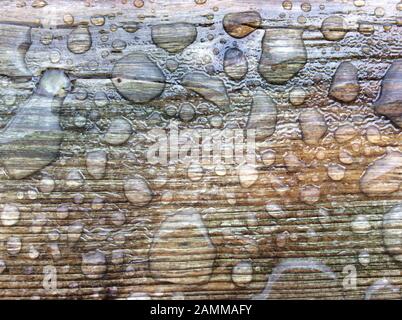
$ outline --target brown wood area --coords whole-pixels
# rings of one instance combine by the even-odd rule
[[[171,0],[15,0],[2,0],[0,10],[0,299],[402,299],[402,230],[402,2],[398,0]]]

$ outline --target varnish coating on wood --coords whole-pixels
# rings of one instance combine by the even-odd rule
[[[0,32],[0,298],[5,299],[327,299],[400,299],[402,282],[402,134],[402,3],[397,0],[290,1],[174,0],[69,1],[65,0],[1,0]]]

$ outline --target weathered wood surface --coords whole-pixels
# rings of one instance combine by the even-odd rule
[[[402,5],[399,0],[357,1],[234,1],[228,0],[122,1],[5,0],[0,3],[0,152],[2,168],[0,186],[0,298],[83,299],[194,299],[253,299],[328,298],[332,299],[401,298],[402,230],[402,160],[401,145],[402,61]],[[201,165],[173,159],[167,164],[156,163],[145,156],[155,141],[154,128],[213,130],[206,135],[230,134],[230,129],[255,129],[255,164],[210,162]]]

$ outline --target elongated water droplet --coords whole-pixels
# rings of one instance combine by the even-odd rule
[[[212,273],[213,266],[216,255],[216,251],[209,237],[208,232],[202,220],[200,215],[196,210],[189,208],[177,212],[165,219],[155,235],[149,255],[151,272],[154,278],[161,281],[184,285],[197,284],[202,284],[208,282]]]
[[[76,54],[82,54],[86,52],[91,48],[92,42],[92,38],[87,25],[82,24],[80,25],[79,25],[69,34],[67,42],[67,46],[70,51]]]

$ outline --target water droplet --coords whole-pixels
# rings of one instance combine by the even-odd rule
[[[385,11],[384,8],[380,7],[377,7],[374,12],[375,16],[378,18],[380,18],[384,16],[385,15]]]
[[[97,179],[101,179],[104,175],[106,170],[107,158],[107,153],[103,150],[100,150],[96,151],[91,151],[87,153],[86,162],[87,170],[90,175],[94,178]]]
[[[301,15],[299,17],[298,15],[297,22],[300,24],[306,24],[307,20],[307,18],[305,16]]]
[[[188,178],[192,181],[198,181],[202,179],[204,173],[203,169],[200,164],[196,163],[191,163],[188,168],[187,172]]]
[[[363,22],[364,23],[359,23],[358,31],[362,34],[366,36],[369,36],[373,34],[374,32],[374,26],[372,24]]]
[[[232,272],[232,281],[238,286],[243,287],[249,284],[252,280],[253,275],[253,271],[252,264],[249,262],[244,261],[238,263],[233,267]]]
[[[269,166],[273,164],[274,164],[276,157],[276,153],[274,150],[268,149],[261,153],[261,159],[264,165]]]
[[[134,205],[140,207],[148,205],[151,202],[153,195],[147,181],[142,176],[138,175],[134,177],[129,179],[124,182],[124,190],[126,198]]]
[[[299,171],[304,167],[304,163],[300,160],[299,159],[296,153],[290,151],[290,152],[285,153],[284,158],[285,165],[288,171],[293,173]]]
[[[318,201],[320,197],[320,188],[316,186],[312,185],[307,185],[300,188],[300,200],[305,203],[310,205],[315,203],[318,202]]]
[[[43,33],[40,40],[43,45],[47,45],[51,44],[53,40],[53,36],[52,32],[48,31],[47,31]]]
[[[183,50],[187,47],[194,42],[197,36],[197,30],[195,26],[191,24],[187,23],[177,23],[173,24],[162,24],[153,26],[151,32],[152,39],[155,44],[159,47],[171,53],[175,53],[179,52]]]
[[[223,124],[223,120],[221,116],[220,115],[217,115],[210,117],[209,120],[210,123],[213,128],[221,128]]]
[[[245,188],[248,188],[252,186],[258,179],[258,172],[256,169],[255,165],[247,164],[247,163],[239,166],[238,173],[239,181],[241,186]]]
[[[402,176],[401,175],[402,157],[402,153],[394,151],[387,154],[381,158],[373,162],[365,171],[360,180],[360,187],[361,191],[370,196],[379,196],[388,194],[398,190],[401,183]]]
[[[0,260],[0,275],[3,273],[6,268],[7,267],[5,262],[2,260]]]
[[[357,79],[357,69],[352,63],[348,62],[342,62],[337,69],[332,82],[329,93],[334,98],[344,102],[350,102],[354,101],[359,93],[360,89]]]
[[[335,181],[339,181],[343,179],[345,175],[345,168],[342,166],[338,164],[329,164],[327,169],[328,173],[328,175],[331,179]]]
[[[192,104],[187,102],[186,102],[182,104],[179,111],[179,117],[185,122],[189,122],[194,118],[195,114],[195,110]]]
[[[221,176],[225,176],[226,174],[226,169],[225,165],[221,164],[219,164],[215,166],[215,170],[214,170],[216,175]]]
[[[68,226],[67,233],[67,239],[70,245],[72,245],[76,243],[80,238],[84,227],[83,223],[80,221],[76,221],[74,222]]]
[[[42,8],[48,5],[48,3],[44,0],[34,0],[32,3],[31,7],[32,5],[32,7],[37,9],[38,8]]]
[[[107,270],[106,260],[105,256],[102,252],[98,251],[93,251],[86,253],[82,254],[82,260],[81,269],[83,273],[87,278],[92,279],[98,279],[102,278]]]
[[[74,18],[71,14],[68,14],[64,15],[63,19],[64,23],[66,23],[68,25],[73,25],[74,23]]]
[[[306,270],[306,272],[302,272],[308,274],[310,278],[312,273],[314,271],[320,272],[324,277],[332,282],[337,282],[337,276],[329,267],[325,265],[321,262],[315,259],[311,258],[295,258],[291,259],[287,259],[281,262],[273,269],[271,274],[268,279],[267,283],[262,293],[254,297],[254,299],[266,299],[271,298],[274,289],[274,285],[278,282],[282,287],[285,281],[281,282],[281,278],[284,274],[292,272],[300,274],[300,270]],[[305,297],[305,291],[302,292],[304,299]],[[286,290],[287,297],[289,290]],[[291,283],[294,285],[294,282]]]
[[[112,215],[111,220],[113,224],[117,226],[121,226],[125,223],[126,219],[125,214],[123,212],[119,211],[115,211]]]
[[[263,140],[270,136],[275,132],[277,117],[277,112],[276,103],[259,87],[253,95],[253,102],[250,113],[247,123],[247,129],[255,129],[256,131],[255,135],[257,140]]]
[[[52,50],[50,53],[49,58],[50,62],[55,64],[59,62],[60,62],[61,56],[60,52],[57,50]]]
[[[78,128],[84,128],[87,122],[87,118],[84,116],[80,114],[76,114],[74,117],[74,126]]]
[[[355,127],[352,124],[349,123],[339,126],[335,132],[335,138],[337,141],[337,142],[342,144],[351,140],[357,135],[357,131]]]
[[[389,280],[385,278],[384,278],[376,280],[373,284],[371,284],[365,293],[365,300],[374,300],[385,299],[389,300],[391,299],[400,300],[400,288],[395,286],[391,284]]]
[[[12,204],[5,204],[3,208],[1,215],[2,224],[5,226],[12,226],[18,223],[20,216],[20,212],[17,206]]]
[[[42,77],[37,88],[31,98],[20,106],[16,114],[9,122],[6,129],[1,132],[0,137],[0,155],[2,163],[9,175],[16,179],[21,179],[34,173],[51,163],[58,155],[59,147],[61,140],[63,134],[59,122],[59,116],[53,112],[53,108],[61,105],[62,99],[70,85],[70,81],[61,70],[47,70]],[[39,147],[37,141],[42,141]]]
[[[167,71],[168,69],[171,73],[172,72],[176,71],[179,66],[178,62],[176,61],[178,60],[170,59],[166,61],[166,65]]]
[[[340,16],[330,16],[323,20],[321,28],[321,31],[325,38],[326,39],[330,41],[335,41],[342,40],[345,36],[347,32],[345,20]]]
[[[128,32],[129,33],[133,33],[137,31],[138,29],[138,25],[136,24],[125,24],[123,27],[124,31]]]
[[[87,25],[79,25],[69,34],[67,42],[67,46],[70,51],[76,54],[82,54],[86,52],[91,48],[92,44],[92,38]]]
[[[95,15],[90,18],[91,23],[95,26],[103,26],[105,23],[105,19],[103,15]]]
[[[209,101],[213,103],[222,108],[228,108],[230,103],[229,98],[227,94],[226,89],[222,80],[218,78],[209,76],[200,72],[193,72],[184,76],[182,83],[186,88],[200,95]]]
[[[301,9],[305,12],[307,12],[311,11],[311,4],[307,2],[303,2],[301,5]]]
[[[285,218],[286,214],[283,210],[282,207],[277,204],[269,202],[265,205],[265,209],[270,216],[275,219]]]
[[[80,187],[84,184],[84,178],[80,170],[76,169],[71,169],[67,174],[65,183],[68,189],[76,189]]]
[[[301,88],[294,88],[290,91],[289,95],[289,99],[292,105],[297,106],[299,106],[303,104],[305,100],[307,95],[305,90]]]
[[[396,125],[400,128],[402,128],[402,75],[402,60],[397,60],[392,63],[391,67],[387,71],[383,81],[380,95],[378,99],[374,105],[375,110],[378,114],[383,115],[387,117]]]
[[[303,30],[286,28],[288,29],[266,29],[262,42],[262,52],[258,67],[259,73],[269,82],[275,84],[282,84],[286,82],[298,73],[304,66],[307,60],[307,55],[305,46],[302,38]]]
[[[370,264],[370,255],[368,251],[367,250],[363,250],[359,253],[358,258],[359,263],[363,266],[366,266]]]
[[[244,12],[230,13],[224,16],[223,22],[223,26],[226,32],[233,37],[238,38],[242,38],[248,35],[257,29],[260,25],[262,21],[261,17],[259,13],[255,11],[247,11],[249,12]]]
[[[292,2],[293,1],[287,0],[286,0],[282,2],[282,7],[286,10],[291,10],[293,5]]]
[[[125,49],[127,47],[127,43],[124,41],[120,39],[119,39],[112,41],[112,48],[117,51],[121,51]]]
[[[339,151],[339,158],[340,162],[344,164],[348,164],[348,165],[353,163],[354,161],[352,154],[347,150],[343,148],[342,147]]]
[[[126,142],[130,137],[132,133],[132,127],[130,123],[127,119],[121,118],[116,118],[114,119],[113,119],[108,129],[103,138],[106,143],[116,146],[116,145],[120,145]]]
[[[144,1],[142,0],[134,0],[133,5],[137,8],[142,8],[144,5]]]
[[[225,52],[224,59],[224,70],[228,77],[235,80],[239,80],[243,78],[246,74],[248,70],[248,63],[243,53],[240,49],[234,48],[230,48]]]
[[[387,250],[397,262],[402,262],[402,205],[398,204],[391,208],[389,212],[384,215],[383,220],[383,226],[382,224],[384,239],[384,243]]]
[[[12,236],[8,238],[6,244],[6,248],[7,252],[11,255],[16,255],[20,253],[22,247],[22,243],[20,238],[15,236]]]
[[[211,241],[206,228],[199,213],[195,209],[189,208],[177,212],[165,219],[156,233],[149,253],[150,267],[151,272],[154,278],[160,281],[183,285],[187,285],[202,284],[208,282],[211,276],[216,255],[216,250]]]
[[[321,113],[314,109],[304,111],[300,114],[299,119],[300,127],[302,132],[304,143],[314,145],[318,144],[321,139],[327,131],[327,125],[324,117]]]
[[[159,96],[163,92],[165,85],[165,77],[159,67],[154,63],[145,55],[141,53],[131,53],[117,61],[113,68],[112,77],[113,83],[120,94],[125,98],[133,102],[142,103],[147,102]]]
[[[351,225],[353,232],[360,234],[364,234],[370,232],[371,230],[371,225],[366,216],[358,215],[351,223]]]
[[[366,131],[366,136],[368,141],[373,144],[380,144],[382,140],[381,134],[378,128],[374,126],[369,126]]]
[[[365,6],[365,0],[354,0],[354,5],[357,7],[361,7]]]

